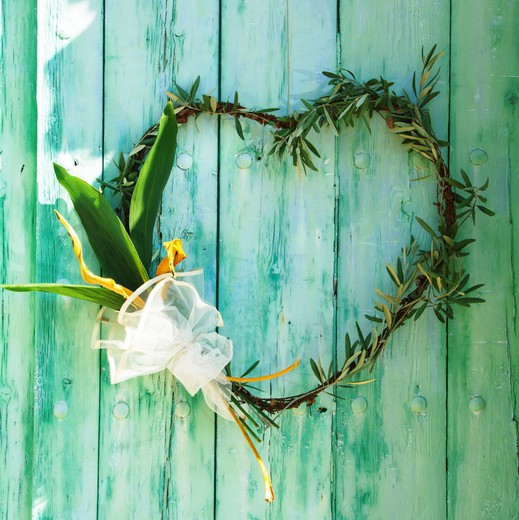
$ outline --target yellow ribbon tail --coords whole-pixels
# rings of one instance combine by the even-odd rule
[[[293,370],[298,366],[300,362],[300,358],[298,358],[295,363],[294,363],[285,369],[275,373],[262,376],[248,378],[232,377],[228,377],[226,378],[232,382],[256,382],[268,380],[276,378],[284,375],[289,372]]]
[[[240,430],[246,441],[253,453],[260,468],[262,475],[264,483],[265,493],[265,502],[272,502],[274,499],[274,492],[271,481],[270,476],[266,467],[257,450],[247,432],[232,409],[230,405],[228,405],[228,409],[230,413]]]
[[[72,242],[74,253],[79,263],[81,275],[86,283],[98,285],[124,297],[127,298],[132,294],[132,291],[118,284],[112,278],[106,278],[93,274],[86,265],[83,258],[83,252],[80,240],[77,234],[70,224],[66,220],[56,209],[54,211],[57,217],[60,222],[66,229]],[[137,298],[135,302],[140,306],[144,306],[143,299]]]
[[[170,273],[175,274],[175,267],[187,257],[183,249],[182,242],[180,239],[177,238],[172,241],[163,243],[166,250],[167,255],[159,264],[156,271],[155,276],[158,276],[163,274]]]

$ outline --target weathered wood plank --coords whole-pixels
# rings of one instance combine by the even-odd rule
[[[101,442],[99,512],[101,518],[211,518],[213,513],[214,491],[213,449],[214,445],[214,416],[206,410],[203,399],[189,399],[168,372],[109,386],[108,366],[103,362],[104,371],[101,400]],[[106,2],[105,155],[105,179],[116,175],[111,161],[121,150],[127,153],[144,130],[157,120],[166,101],[164,90],[171,90],[173,81],[184,84],[202,75],[202,88],[210,91],[217,83],[218,59],[218,6],[216,2],[200,0],[196,2],[161,2],[157,6],[141,0],[133,10],[127,10],[125,2],[113,1]],[[162,238],[167,241],[178,234],[184,241],[189,257],[187,265],[205,267],[209,299],[214,299],[216,231],[216,175],[217,167],[216,126],[214,121],[199,121],[201,133],[196,132],[191,124],[180,130],[178,152],[190,154],[194,166],[186,171],[175,168],[164,199],[161,221]],[[174,415],[175,398],[191,405],[191,413],[186,419]],[[128,101],[127,106],[121,104],[121,92]],[[203,27],[203,38],[194,28]]]
[[[353,391],[340,391],[339,395],[347,399],[337,403],[336,518],[443,518],[445,514],[445,363],[444,330],[430,316],[396,333],[379,365],[371,375],[376,382]],[[376,287],[387,293],[392,289],[384,264],[394,262],[412,233],[422,240],[426,238],[414,221],[416,214],[435,222],[435,212],[432,203],[435,194],[434,179],[413,183],[411,179],[423,176],[430,169],[421,159],[407,155],[396,138],[388,133],[383,122],[378,118],[373,120],[372,134],[360,127],[341,136],[339,148],[340,188],[339,221],[338,306],[338,356],[344,360],[343,343],[346,331],[355,337],[355,320],[368,334],[372,325],[363,315],[372,313]],[[341,66],[354,72],[357,78],[363,81],[381,74],[390,81],[396,81],[395,90],[406,88],[409,93],[413,70],[420,68],[420,47],[430,48],[436,42],[442,49],[448,46],[449,23],[447,2],[355,2],[340,3],[341,51]],[[438,135],[447,135],[446,85],[448,63],[443,59],[442,96],[432,111]],[[420,414],[411,411],[411,401],[419,395],[425,399],[427,407]]]
[[[495,0],[491,2],[460,1],[453,4],[452,31],[452,56],[451,137],[454,144],[450,161],[454,169],[465,168],[479,186],[490,176],[489,204],[496,213],[494,219],[479,215],[475,231],[467,229],[467,236],[476,237],[467,266],[476,281],[487,282],[479,294],[487,300],[485,304],[457,313],[457,320],[449,330],[449,377],[448,436],[449,475],[448,489],[449,518],[519,518],[517,440],[517,414],[518,346],[516,305],[517,291],[517,230],[512,230],[512,224],[517,224],[518,155],[519,139],[516,104],[519,97],[519,35],[516,28],[519,18],[519,4],[511,0]],[[462,21],[471,18],[470,32]]]
[[[223,333],[231,337],[234,345],[233,367],[236,373],[245,371],[255,360],[261,359],[259,370],[265,373],[278,364],[279,357],[276,352],[278,315],[281,309],[277,295],[284,258],[280,255],[280,224],[276,225],[279,210],[278,193],[285,170],[284,165],[279,165],[277,172],[268,168],[262,155],[263,140],[267,138],[269,132],[243,122],[245,142],[240,140],[234,128],[234,121],[224,121],[221,128],[220,161],[220,229],[218,305],[225,322]],[[224,1],[222,5],[222,51],[221,98],[230,100],[237,89],[244,105],[279,106],[282,99],[286,104],[287,92],[285,63],[286,55],[286,6],[284,2],[248,2],[240,4]],[[234,423],[219,420],[217,428],[216,518],[228,518],[232,515],[244,518],[264,517],[266,513],[261,477],[255,461]],[[268,459],[269,431],[263,437],[259,450],[268,467],[273,466]],[[251,162],[250,169],[238,168],[236,161],[240,154]],[[281,254],[285,252],[281,242]]]
[[[238,138],[232,120],[222,124],[220,176],[220,266],[219,305],[226,322],[224,333],[230,335],[235,345],[234,372],[244,371],[256,359],[262,360],[257,372],[266,373],[291,364],[298,357],[303,357],[299,371],[263,388],[275,394],[297,393],[315,382],[308,363],[309,357],[322,355],[325,362],[331,361],[334,346],[333,315],[334,225],[334,141],[327,132],[315,140],[324,155],[317,163],[321,170],[298,179],[296,170],[274,159],[268,160],[262,150],[269,140],[269,131],[244,123],[245,143]],[[316,97],[325,83],[319,74],[324,68],[334,68],[336,57],[336,2],[323,2],[317,15],[309,2],[249,2],[237,8],[232,2],[225,2],[223,8],[222,99],[232,98],[235,89],[240,93],[242,104],[258,106],[282,106],[282,113],[300,107],[299,97]],[[273,504],[266,507],[263,501],[263,488],[256,464],[233,424],[218,421],[217,482],[217,517],[277,518],[281,516],[330,518],[332,508],[329,472],[332,462],[330,435],[334,403],[325,397],[321,403],[329,412],[302,409],[298,415],[288,412],[281,418],[281,431],[266,432],[260,450],[271,469],[277,496]],[[251,157],[251,168],[239,168],[236,161],[241,154]]]
[[[24,283],[34,277],[35,238],[34,233],[36,173],[36,41],[34,37],[36,30],[36,18],[35,1],[22,3],[0,2],[0,69],[2,73],[0,90],[0,283]],[[0,298],[0,471],[0,519],[30,518],[32,506],[32,480],[30,476],[33,447],[33,380],[34,358],[34,298],[1,291]]]
[[[58,187],[52,171],[52,160],[91,183],[101,172],[102,114],[102,2],[79,3],[71,1],[57,2],[42,0],[38,2],[38,71],[37,94],[38,116],[38,186],[37,229],[38,233],[36,279],[43,282],[69,281],[78,284],[81,278],[67,233],[58,223],[52,211],[55,207],[79,229],[79,221],[64,190]],[[38,295],[36,317],[35,419],[34,431],[33,518],[96,518],[97,492],[98,380],[98,355],[89,349],[92,326],[97,310],[95,306],[48,295]],[[97,266],[87,244],[86,262],[95,270]]]
[[[183,263],[182,269],[187,270],[202,267],[204,271],[203,282],[195,281],[195,286],[203,286],[202,298],[211,304],[216,305],[217,214],[218,196],[217,178],[218,172],[218,121],[216,117],[201,117],[196,122],[192,120],[180,128],[177,146],[177,166],[173,171],[171,180],[165,191],[161,221],[162,239],[169,240],[176,236],[181,238],[188,257]],[[168,518],[183,520],[187,518],[213,518],[214,512],[215,418],[200,392],[194,399],[183,388],[181,384],[177,384],[175,399],[175,415],[173,419],[168,471],[169,485]],[[208,93],[218,86],[219,53],[219,9],[218,2],[204,0],[178,0],[175,4],[175,44],[171,58],[175,66],[174,80],[186,88],[200,75],[200,92]],[[201,33],[194,28],[202,28]],[[192,166],[187,168],[191,159]]]
[[[115,385],[110,385],[108,364],[103,353],[103,373],[101,389],[100,418],[99,518],[162,518],[167,502],[166,470],[168,453],[168,433],[171,421],[172,399],[172,380],[165,372],[147,377],[141,377]],[[132,9],[127,9],[125,1],[111,0],[105,3],[105,129],[104,142],[105,158],[104,178],[109,179],[117,174],[111,160],[117,158],[120,151],[128,153],[143,132],[158,120],[166,100],[163,91],[172,79],[173,67],[170,61],[170,51],[173,40],[173,6],[164,0],[153,5],[145,1],[136,1]]]
[[[320,357],[327,368],[334,358],[335,340],[334,322],[335,198],[335,140],[331,131],[326,130],[319,134],[312,134],[310,138],[320,151],[321,159],[316,159],[317,172],[310,171],[299,179],[294,168],[287,168],[286,181],[272,186],[281,196],[276,204],[280,215],[275,223],[278,230],[283,259],[277,297],[280,309],[277,324],[277,358],[281,366],[289,365],[297,357],[302,357],[300,368],[293,375],[274,381],[271,387],[274,395],[289,395],[316,385],[317,381],[310,368],[309,359]],[[270,518],[332,518],[333,506],[333,483],[330,477],[330,468],[334,466],[331,429],[336,406],[332,398],[323,394],[312,407],[301,406],[296,412],[286,412],[280,422],[281,431],[274,431],[270,439],[269,454],[273,478],[277,485],[277,499],[270,509]],[[322,1],[317,12],[313,1],[289,0],[287,4],[287,54],[288,112],[304,109],[301,98],[314,99],[326,90],[326,79],[320,72],[335,69],[337,41],[336,37],[337,13],[335,0]],[[280,175],[273,164],[272,176]],[[263,232],[268,236],[268,228]]]

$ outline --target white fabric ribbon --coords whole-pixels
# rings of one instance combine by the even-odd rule
[[[108,323],[109,328],[108,339],[97,339],[98,326],[94,332],[92,347],[107,349],[112,385],[135,377],[151,374],[167,369],[178,379],[192,396],[201,389],[209,407],[223,417],[233,420],[228,410],[231,393],[231,383],[222,372],[233,356],[233,349],[231,340],[215,332],[214,328],[223,326],[222,317],[216,308],[204,302],[192,285],[175,279],[171,274],[164,274],[150,280],[137,289],[126,301],[119,312],[103,308],[99,314],[97,323]],[[145,301],[144,309],[136,309],[132,304],[139,297]]]

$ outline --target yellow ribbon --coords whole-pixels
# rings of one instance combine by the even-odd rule
[[[63,216],[56,210],[54,211],[57,217],[60,222],[66,229],[72,242],[75,256],[76,256],[80,266],[80,274],[86,283],[98,285],[122,296],[127,299],[132,293],[132,291],[117,283],[112,278],[105,278],[94,274],[86,265],[83,258],[83,252],[81,242],[77,234],[73,228]],[[134,301],[139,306],[145,307],[142,299],[139,298]]]
[[[171,272],[174,276],[176,266],[187,257],[183,249],[181,240],[177,238],[172,241],[163,243],[166,250],[167,255],[159,264],[156,271],[155,276],[157,276]]]

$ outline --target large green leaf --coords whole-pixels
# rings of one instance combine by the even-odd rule
[[[68,285],[47,283],[49,284],[2,285],[0,285],[0,288],[16,292],[28,292],[37,291],[57,294],[91,302],[113,309],[119,310],[122,305],[125,301],[125,298],[115,293],[104,288],[78,285]]]
[[[83,180],[71,175],[61,166],[54,164],[54,171],[59,182],[68,192],[99,262],[104,276],[112,278],[118,283],[130,289],[134,290],[149,279],[148,273],[123,225],[103,195]]]
[[[177,120],[172,105],[168,102],[161,117],[157,139],[149,153],[139,175],[131,200],[129,222],[130,234],[141,259],[144,265],[148,268],[151,262],[152,252],[153,230],[163,192],[169,178],[173,165],[175,155],[177,131]]]

